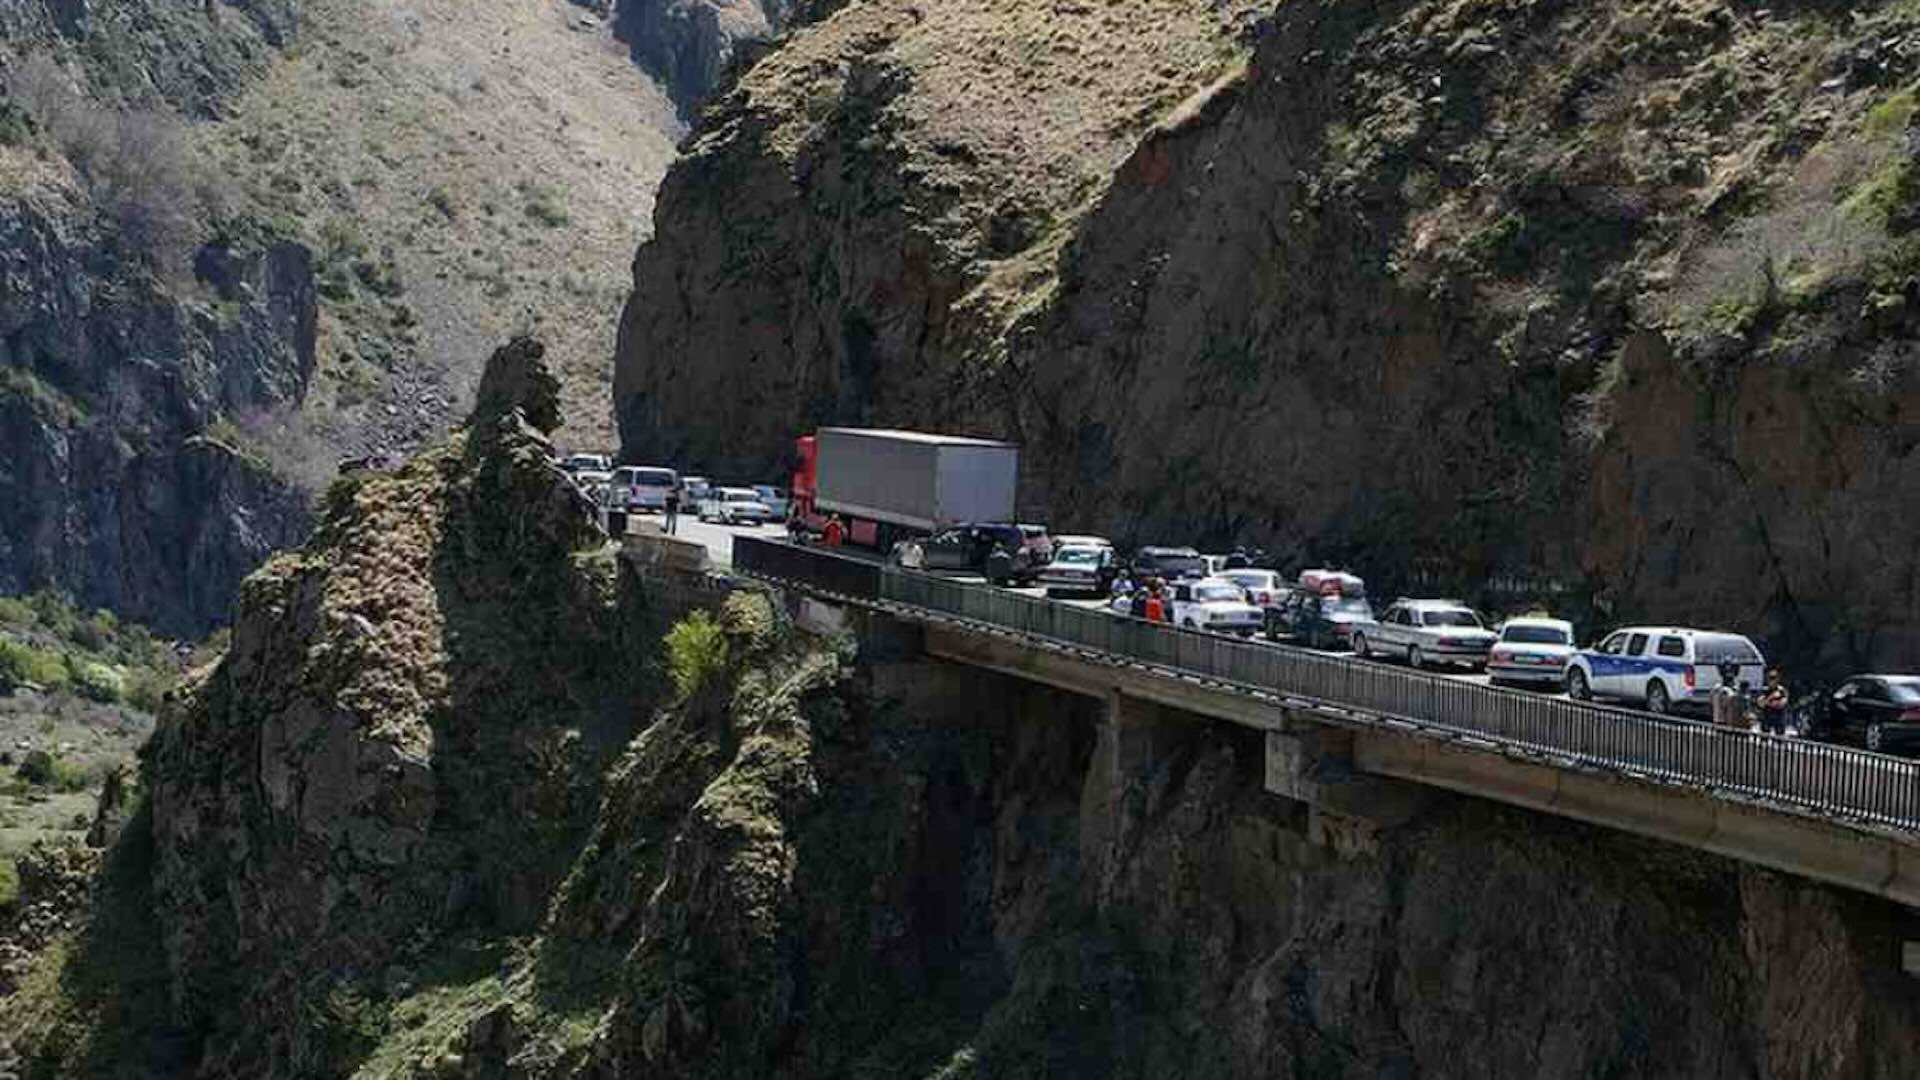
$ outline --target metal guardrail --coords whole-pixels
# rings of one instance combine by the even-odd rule
[[[862,600],[881,599],[880,582],[883,564],[838,554],[829,549],[802,546],[754,537],[736,536],[733,541],[732,561],[735,569],[755,575],[813,586],[832,594]]]
[[[1906,830],[1920,829],[1920,763],[1834,745],[1717,727],[1708,723],[1489,687],[1377,663],[1178,628],[792,545],[735,539],[735,565],[743,571],[852,599],[931,612],[1161,670],[1171,676],[1201,678],[1467,735],[1571,765],[1728,792],[1826,814]]]

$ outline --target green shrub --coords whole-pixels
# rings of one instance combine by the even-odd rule
[[[16,770],[17,777],[29,785],[69,792],[81,791],[89,787],[92,779],[87,770],[45,750],[28,752]]]
[[[706,610],[696,610],[676,624],[666,635],[665,644],[669,673],[676,691],[682,698],[689,697],[703,689],[725,670],[728,660],[728,643],[722,625]]]
[[[64,657],[70,687],[81,696],[89,700],[105,704],[116,704],[123,698],[123,680],[119,672],[105,665],[68,654]]]
[[[0,639],[0,686],[11,687],[30,683],[47,689],[67,685],[69,673],[66,657],[62,654],[32,647],[16,641]]]

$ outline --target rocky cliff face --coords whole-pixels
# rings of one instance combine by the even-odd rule
[[[218,246],[201,253],[205,282],[187,291],[163,283],[128,253],[91,199],[62,176],[15,184],[0,216],[0,519],[0,591],[19,592],[53,583],[72,590],[85,602],[142,618],[171,633],[198,636],[226,616],[238,581],[270,551],[297,541],[306,526],[305,498],[221,433],[221,419],[298,404],[312,369],[316,298],[306,250],[294,245]]]
[[[309,544],[271,561],[245,583],[231,650],[160,728],[150,749],[155,893],[178,1008],[202,1027],[206,1075],[333,1075],[364,1048],[352,1009],[339,1004],[400,992],[389,970],[458,932],[510,935],[534,929],[595,803],[596,761],[628,735],[646,661],[625,639],[645,627],[644,614],[623,606],[591,509],[548,463],[549,445],[534,424],[554,425],[557,388],[534,342],[520,341],[495,355],[479,407],[460,437],[393,474],[338,484]],[[236,995],[250,1003],[244,1015],[225,1011]]]
[[[1496,576],[1572,590],[1556,602],[1594,616],[1748,626],[1787,659],[1841,668],[1909,663],[1920,621],[1909,553],[1884,547],[1914,516],[1909,120],[1915,27],[1904,8],[1874,8],[1843,24],[1818,6],[1739,11],[1655,2],[1616,7],[1402,3],[1364,11],[1319,3],[1274,8],[1245,67],[1208,86],[1210,66],[1160,68],[1099,48],[1062,68],[1071,81],[1104,93],[1117,72],[1155,79],[1180,102],[1130,95],[1143,123],[1099,126],[1103,138],[1060,139],[1076,89],[1042,82],[1059,39],[1015,30],[972,74],[1000,88],[1006,112],[954,108],[939,63],[903,48],[917,34],[963,35],[875,4],[801,31],[716,110],[662,190],[655,240],[638,255],[615,383],[625,445],[748,475],[774,467],[793,432],[816,422],[889,422],[1000,432],[1026,442],[1034,513],[1139,540],[1245,541],[1356,564],[1383,584],[1467,589]],[[1079,174],[1063,198],[1049,184]]]
[[[562,3],[504,6],[470,0],[435,0],[404,12],[363,0],[89,4],[0,0],[0,269],[0,398],[11,419],[0,439],[0,590],[56,586],[180,636],[198,636],[228,616],[240,577],[305,532],[309,503],[345,457],[402,456],[443,435],[470,405],[486,351],[503,338],[539,327],[551,345],[569,425],[559,435],[567,449],[607,448],[608,366],[625,268],[680,128],[667,97],[612,44],[609,32]]]
[[[51,586],[184,637],[198,637],[226,617],[239,579],[274,549],[297,541],[306,528],[306,498],[238,440],[234,420],[298,407],[315,365],[316,298],[308,251],[296,244],[221,232],[207,221],[214,197],[193,170],[180,117],[218,117],[246,80],[263,70],[296,27],[294,7],[273,1],[216,5],[124,4],[105,12],[88,3],[0,3],[0,192],[0,550],[0,590],[15,592]]]
[[[772,39],[785,28],[797,5],[791,0],[626,0],[610,4],[615,34],[629,46],[636,61],[659,80],[684,116],[689,118],[718,86],[742,50]]]
[[[0,3],[0,56],[13,68],[33,54],[65,55],[86,66],[100,93],[125,101],[163,100],[189,114],[205,117],[220,115],[244,80],[262,70],[292,38],[299,24],[299,6],[291,0],[224,0],[217,4],[183,5],[157,0],[135,0],[103,6],[84,0],[5,0]]]

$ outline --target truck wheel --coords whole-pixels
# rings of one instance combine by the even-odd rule
[[[1417,670],[1423,670],[1426,666],[1423,652],[1416,646],[1409,645],[1407,655],[1407,662],[1409,666]]]
[[[1656,715],[1667,715],[1670,711],[1671,706],[1668,693],[1663,684],[1656,680],[1649,683],[1646,696],[1646,707],[1647,711]]]
[[[1352,638],[1352,646],[1354,654],[1360,658],[1365,659],[1370,657],[1367,640],[1364,634],[1355,633]]]

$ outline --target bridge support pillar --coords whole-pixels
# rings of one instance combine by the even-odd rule
[[[1080,842],[1081,857],[1091,876],[1099,882],[1099,895],[1103,900],[1108,894],[1123,853],[1131,846],[1146,815],[1155,773],[1186,728],[1167,717],[1165,707],[1114,690],[1107,692],[1097,742],[1082,791]]]
[[[1405,824],[1416,816],[1430,795],[1418,785],[1369,776],[1356,770],[1353,759],[1353,733],[1309,722],[1289,722],[1282,731],[1267,731],[1264,787],[1271,793],[1309,806],[1308,833],[1310,840],[1346,856],[1372,853],[1376,847],[1376,829]]]

